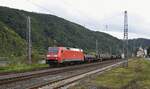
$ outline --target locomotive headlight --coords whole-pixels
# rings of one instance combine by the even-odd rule
[[[50,57],[50,55],[47,55],[47,57]]]
[[[58,55],[53,55],[53,57],[58,57]]]

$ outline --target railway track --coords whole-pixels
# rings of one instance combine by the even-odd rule
[[[34,86],[28,88],[31,89],[65,89],[77,82],[79,80],[92,74],[99,73],[97,72],[104,73],[102,72],[107,71],[113,68],[114,67],[118,66],[126,61],[122,61],[117,63],[116,63],[102,68],[90,71],[89,71],[82,73],[71,76],[69,76],[66,78],[56,81],[51,82],[47,82],[47,83]]]
[[[108,61],[100,62],[87,64],[71,66],[59,68],[55,68],[43,70],[30,72],[14,74],[10,75],[2,76],[0,76],[0,89],[21,89],[19,88],[24,89],[35,89],[39,87],[51,84],[55,84],[60,82],[61,81],[66,81],[66,79],[72,78],[77,76],[80,75],[87,73],[93,70],[97,70],[95,69],[105,67],[111,64],[113,64],[121,60],[112,61],[114,60],[110,60]],[[20,86],[17,85],[19,84]],[[76,81],[75,79],[74,81]],[[52,79],[49,79],[50,78]]]

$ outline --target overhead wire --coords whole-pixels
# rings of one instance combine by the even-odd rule
[[[48,9],[38,4],[33,2],[30,0],[25,0],[27,1],[33,5],[39,8],[40,9],[42,9],[50,13],[51,13],[51,10]]]

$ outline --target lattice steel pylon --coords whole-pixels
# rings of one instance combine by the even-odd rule
[[[124,47],[123,45],[124,58],[126,61],[124,64],[125,67],[129,66],[128,65],[128,20],[127,11],[125,11],[124,14],[124,34],[123,43]]]

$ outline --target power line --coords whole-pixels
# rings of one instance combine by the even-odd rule
[[[42,6],[38,5],[38,4],[33,2],[29,0],[25,0],[31,3],[33,5],[41,9],[48,11],[50,13],[52,12],[48,9]]]

